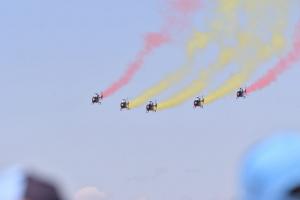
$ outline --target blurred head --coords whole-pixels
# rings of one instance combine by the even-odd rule
[[[57,191],[57,190],[53,184],[38,177],[25,173],[23,170],[16,168],[7,171],[0,175],[0,199],[7,200],[61,200],[61,198]]]
[[[242,165],[241,175],[242,193],[242,200],[293,200],[300,199],[300,135],[296,134],[290,134],[286,134],[276,135],[254,146],[247,154]]]
[[[61,198],[60,198],[56,188],[50,183],[33,176],[28,176],[26,180],[26,184],[27,186],[24,194],[25,200],[61,200]]]

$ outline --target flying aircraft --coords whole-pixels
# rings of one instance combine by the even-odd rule
[[[240,98],[246,98],[247,92],[247,90],[245,89],[240,88],[237,92],[237,99]]]
[[[153,101],[150,101],[146,106],[146,111],[147,113],[151,111],[154,112],[158,111],[157,110],[158,104],[157,103],[153,103]]]
[[[129,101],[125,99],[123,99],[120,104],[120,110],[123,111],[121,110],[125,109],[129,110]]]
[[[100,96],[98,93],[95,93],[95,96],[92,97],[92,104],[97,104],[95,103],[100,104],[101,104],[101,101],[103,100],[103,96],[102,92]]]
[[[202,96],[202,98],[198,97],[196,97],[196,99],[194,101],[194,108],[200,107],[203,108],[203,103],[204,105],[205,100]]]

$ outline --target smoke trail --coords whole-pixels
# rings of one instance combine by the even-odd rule
[[[162,110],[174,107],[184,102],[188,99],[196,95],[196,94],[207,86],[207,81],[213,72],[217,70],[220,66],[224,66],[228,64],[233,58],[234,53],[233,49],[229,48],[227,49],[226,49],[219,55],[218,62],[214,64],[207,69],[203,71],[200,75],[198,80],[192,81],[194,82],[176,94],[172,96],[166,100],[160,103],[158,107],[158,110]]]
[[[231,47],[227,47],[225,48],[221,48],[219,56],[216,60],[217,62],[209,66],[205,69],[200,72],[199,78],[186,87],[159,104],[158,109],[161,110],[170,108],[178,105],[184,102],[193,96],[206,87],[211,76],[216,73],[227,65],[233,58],[237,51]],[[230,37],[235,38],[236,34],[232,31],[237,29],[237,11],[240,4],[240,0],[221,0],[217,8],[217,13],[216,17],[211,24],[212,32],[215,34],[210,38],[218,44],[224,46],[225,39],[227,39]],[[241,44],[246,44],[243,40]],[[241,38],[245,39],[245,37],[241,37]],[[243,46],[241,45],[241,51]]]
[[[238,46],[234,48],[232,47],[228,47],[223,49],[216,63],[209,66],[201,72],[199,78],[194,81],[189,85],[177,93],[166,100],[160,103],[158,109],[161,110],[171,108],[179,105],[183,103],[189,99],[195,96],[200,92],[207,87],[216,73],[223,69],[236,57],[241,56],[244,52],[243,50],[247,48],[252,45],[258,47],[261,42],[259,39],[253,36],[249,35],[249,33],[242,33],[238,36],[239,42]],[[266,49],[261,52],[268,50]]]
[[[249,27],[251,33],[259,27],[264,28],[268,28],[266,31],[273,33],[271,45],[259,46],[253,46],[258,52],[256,56],[252,57],[247,56],[247,54],[240,58],[240,64],[244,65],[240,71],[236,74],[231,77],[222,85],[216,90],[208,95],[208,96],[205,100],[207,104],[211,103],[224,96],[232,92],[245,83],[260,65],[264,61],[272,56],[272,54],[279,53],[285,47],[286,43],[283,32],[285,30],[288,13],[288,7],[289,3],[283,0],[281,1],[278,0],[275,5],[273,1],[269,1],[264,2],[268,6],[276,6],[276,8],[271,8],[277,10],[271,10],[277,14],[276,17],[272,15],[273,17],[272,22],[275,27],[271,28],[269,24],[264,22],[266,10],[261,5],[253,6],[257,4],[255,4],[251,1],[252,4],[248,4],[255,8],[260,9],[260,13],[255,14],[260,19],[254,18],[252,22]],[[278,19],[280,20],[273,20]],[[242,58],[245,57],[245,59]]]
[[[175,72],[168,76],[164,79],[154,86],[150,88],[137,97],[131,101],[130,106],[131,108],[135,108],[140,106],[150,99],[168,88],[177,82],[181,80],[187,75],[191,72],[195,57],[198,50],[205,47],[208,43],[209,39],[208,35],[198,32],[193,37],[188,43],[187,52],[189,58],[187,63],[185,64]]]
[[[139,69],[143,66],[144,62],[146,56],[150,54],[153,50],[170,41],[170,36],[165,33],[148,33],[144,40],[144,45],[143,49],[139,52],[135,60],[129,65],[127,70],[125,72],[121,77],[120,79],[115,82],[108,88],[104,91],[103,92],[103,96],[106,97],[110,96],[114,93],[120,89],[130,81]]]
[[[257,80],[257,81],[247,88],[247,93],[251,93],[262,89],[266,87],[276,80],[279,76],[287,70],[296,62],[300,59],[300,21],[297,27],[294,42],[293,49],[289,52],[287,56],[279,60],[279,62],[264,75],[264,76]]]
[[[169,0],[169,5],[175,10],[177,10],[186,15],[187,14],[196,12],[201,5],[201,1],[197,0],[174,0],[176,1]]]
[[[144,39],[144,43],[142,49],[138,52],[136,57],[132,63],[130,63],[126,70],[121,77],[106,89],[102,92],[104,98],[110,96],[129,83],[134,76],[142,67],[144,63],[146,57],[150,55],[154,50],[169,42],[171,38],[171,32],[183,24],[187,24],[191,15],[195,13],[201,6],[201,0],[171,0],[173,1],[168,0],[170,6],[166,20],[165,24],[164,24],[159,32],[155,33],[148,33]]]
[[[248,53],[243,50],[247,49],[248,45],[256,47],[259,47],[261,41],[256,38],[253,34],[250,35],[251,32],[256,29],[257,23],[260,19],[261,15],[258,15],[258,10],[261,9],[261,14],[265,13],[262,5],[260,1],[254,2],[255,1],[248,2],[242,2],[247,5],[243,5],[250,14],[254,16],[251,23],[248,25],[249,33],[245,33],[241,34],[240,41],[240,45],[234,49],[227,49],[229,48],[223,50],[225,55],[221,54],[219,59],[217,59],[217,63],[215,63],[207,68],[201,72],[199,79],[195,80],[194,82],[166,100],[160,103],[158,109],[161,110],[171,108],[183,103],[197,94],[207,87],[211,80],[217,72],[225,68],[232,58],[238,55],[245,57]],[[220,12],[224,12],[231,22],[230,24],[222,22],[228,26],[223,30],[221,29],[218,20],[214,25],[213,23],[213,28],[217,28],[227,35],[236,35],[236,33],[232,31],[237,29],[239,25],[234,23],[234,10],[236,10],[238,6],[235,0],[231,1],[231,4],[228,4],[228,1],[222,1],[221,2]],[[251,71],[246,70],[240,74],[230,81],[235,82],[242,82],[243,79],[246,79],[245,75]],[[273,42],[277,47],[283,46],[283,42],[281,38],[275,35]],[[282,1],[277,4],[278,8],[282,8],[286,7],[286,2]],[[271,50],[266,48],[260,52],[266,57]],[[284,18],[280,18],[280,27],[285,24]],[[225,93],[227,92],[223,87],[219,89]],[[269,2],[265,2],[267,6],[271,1]],[[228,89],[233,86],[228,85]],[[210,101],[210,97],[208,97],[207,101]],[[227,55],[226,57],[226,51],[229,51]],[[251,67],[249,65],[246,69]]]
[[[205,47],[209,41],[214,39],[219,38],[220,34],[224,37],[226,33],[222,33],[218,30],[213,30],[206,34],[208,36],[203,36],[202,33],[196,33],[194,37],[190,41],[188,45],[188,58],[186,64],[157,84],[146,91],[131,102],[131,108],[135,108],[140,106],[150,99],[167,89],[176,83],[180,81],[185,77],[192,72],[193,67],[196,54],[198,50]],[[216,20],[219,21],[222,19],[227,19],[229,15],[231,20],[225,21],[218,27],[227,27],[234,22],[236,18],[234,17],[236,12],[235,11],[239,4],[238,0],[223,0],[220,6],[220,13],[224,13],[226,17],[222,16],[221,18],[218,16]],[[185,9],[182,10],[188,10],[193,8],[195,4],[192,0],[188,7],[180,6]],[[162,108],[160,103],[160,105],[158,109]],[[228,33],[229,36],[232,33]]]
[[[261,42],[256,38],[248,34],[250,33],[242,33],[237,36],[239,38],[239,42],[237,47],[230,47],[222,48],[218,59],[216,63],[206,67],[205,69],[200,72],[199,78],[195,80],[189,85],[177,93],[166,100],[160,103],[158,109],[162,110],[174,107],[179,105],[196,95],[201,91],[206,88],[215,74],[226,67],[226,66],[250,44],[258,44]]]
[[[285,43],[283,37],[276,34],[273,38],[272,43],[271,45],[267,44],[256,47],[259,49],[258,53],[253,57],[248,57],[249,60],[245,59],[242,58],[241,61],[246,63],[239,72],[230,78],[220,87],[215,91],[211,93],[207,96],[205,100],[205,104],[209,104],[234,91],[235,90],[247,81],[253,73],[259,66],[259,64],[268,59],[275,53],[277,53],[283,48]]]

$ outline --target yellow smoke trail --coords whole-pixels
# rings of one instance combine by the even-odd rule
[[[267,44],[261,47],[257,54],[257,55],[252,58],[249,58],[252,60],[244,60],[245,63],[241,70],[236,74],[234,75],[229,79],[219,88],[215,91],[209,94],[205,99],[205,104],[209,104],[236,90],[239,87],[245,83],[250,77],[257,68],[259,64],[268,59],[280,50],[284,48],[285,43],[285,39],[283,36],[279,35],[274,35],[276,36],[273,36],[272,44],[271,45]]]
[[[218,32],[218,37],[214,38],[216,42],[221,43],[219,44],[224,43],[225,39],[231,38],[236,34],[238,26],[237,26],[239,22],[238,11],[241,5],[242,5],[242,1],[240,0],[217,0],[217,8],[214,14],[214,17],[210,26],[211,31],[216,32]]]
[[[198,79],[192,82],[191,84],[166,100],[160,103],[158,109],[161,110],[171,108],[183,103],[194,96],[195,96],[201,91],[207,87],[211,80],[217,72],[225,68],[234,57],[243,57],[243,51],[248,45],[256,47],[259,47],[262,42],[252,35],[250,35],[250,30],[249,33],[240,34],[239,40],[240,42],[239,46],[233,49],[231,48],[225,48],[221,54],[217,62],[202,71]],[[253,11],[258,9],[254,7],[258,2],[251,1],[251,3],[247,3],[246,7],[250,13],[258,13]],[[229,4],[227,5],[221,6],[224,12],[231,12],[238,7]],[[279,48],[283,46],[283,40],[279,37],[274,36],[273,43]],[[260,19],[261,15],[257,15],[256,18],[252,19],[252,23],[248,27],[253,30],[256,25],[256,21]],[[281,23],[279,23],[280,27],[285,24],[283,18],[282,19],[280,17]],[[281,9],[285,5],[284,1],[281,1]],[[259,4],[258,8],[261,8],[261,4]],[[250,10],[248,6],[252,6]],[[265,53],[265,50],[261,51]],[[225,1],[222,2],[225,3]]]
[[[225,34],[217,31],[213,30],[212,32],[204,34],[202,33],[196,33],[193,37],[189,42],[187,49],[188,59],[186,63],[180,69],[173,73],[163,80],[154,86],[144,92],[139,96],[130,102],[130,107],[135,108],[140,106],[150,99],[164,91],[176,83],[180,81],[189,74],[191,73],[194,65],[196,55],[199,50],[203,48],[213,39],[215,40],[217,34]],[[220,0],[222,1],[219,7],[220,8],[220,12],[226,15],[218,19],[218,20],[222,19],[224,23],[219,23],[218,28],[222,29],[229,26],[230,22],[234,22],[235,17],[234,12],[239,4],[239,0]],[[231,20],[227,20],[229,15]]]
[[[165,101],[160,103],[158,109],[161,110],[173,107],[178,105],[184,102],[188,99],[195,95],[200,91],[207,86],[208,81],[213,74],[225,67],[233,59],[235,55],[245,47],[249,43],[249,39],[248,34],[244,34],[239,36],[240,42],[240,49],[229,47],[225,48],[227,49],[222,49],[216,63],[213,64],[201,72],[201,73],[198,79],[192,82],[192,84],[182,90],[174,95],[170,98]],[[237,0],[220,0],[218,6],[217,13],[221,13],[223,15],[217,15],[217,19],[214,20],[211,27],[213,31],[217,32],[217,36],[213,38],[218,44],[223,45],[226,38],[233,37],[238,34],[233,35],[232,31],[236,31],[237,25],[237,10],[240,5],[241,1]],[[252,42],[256,42],[253,39]]]
[[[262,63],[268,59],[269,59],[275,54],[279,54],[281,49],[282,51],[286,45],[286,39],[284,36],[283,31],[286,27],[287,18],[288,14],[288,7],[289,3],[284,0],[278,0],[275,5],[273,1],[268,2],[273,5],[277,6],[277,12],[279,15],[274,19],[275,30],[273,30],[273,35],[271,40],[271,44],[267,44],[261,47],[256,55],[252,58],[250,60],[242,59],[240,64],[243,66],[239,72],[231,77],[221,86],[219,88],[208,95],[205,100],[205,104],[209,104],[219,99],[241,87],[241,85],[245,84],[258,67]],[[248,4],[248,9],[253,8],[255,4],[251,4],[249,0]],[[262,9],[261,18],[263,21],[263,14],[265,14]],[[276,18],[281,19],[276,23]],[[257,23],[258,22],[253,22],[253,25]]]
[[[138,107],[142,105],[147,101],[158,94],[167,89],[171,86],[180,81],[189,74],[190,74],[193,68],[193,64],[198,50],[203,48],[208,44],[209,40],[209,35],[205,33],[195,32],[193,37],[188,43],[187,48],[188,62],[181,67],[175,72],[173,73],[163,80],[156,85],[152,87],[136,98],[134,99],[130,102],[130,108],[132,109]]]
[[[201,71],[199,78],[194,81],[190,85],[174,95],[169,98],[165,101],[161,102],[158,107],[158,110],[168,109],[169,108],[174,107],[182,103],[196,95],[207,86],[214,74],[226,67],[239,53],[251,43],[252,44],[257,44],[257,46],[260,42],[258,39],[254,38],[247,33],[246,33],[238,35],[239,41],[239,45],[237,48],[229,47],[223,49],[219,56],[216,63],[213,64]]]

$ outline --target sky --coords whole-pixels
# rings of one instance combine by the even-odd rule
[[[291,130],[299,132],[300,94],[297,88],[300,84],[300,70],[298,62],[274,83],[263,90],[252,94],[244,100],[236,101],[234,93],[200,110],[193,110],[191,101],[172,109],[147,115],[143,107],[127,112],[120,112],[119,107],[120,100],[124,98],[133,98],[142,91],[160,80],[169,72],[179,67],[185,60],[185,44],[194,29],[206,30],[205,20],[213,15],[209,9],[202,9],[197,15],[186,30],[177,32],[171,43],[159,49],[148,57],[143,68],[129,84],[115,95],[104,100],[103,105],[91,105],[90,101],[93,94],[102,90],[119,77],[133,58],[140,47],[145,33],[159,30],[163,23],[165,5],[163,0],[148,1],[144,0],[109,1],[95,0],[53,0],[49,1],[29,0],[13,0],[0,2],[0,87],[2,93],[0,103],[0,169],[4,169],[12,165],[18,164],[53,177],[59,182],[66,196],[73,200],[87,200],[80,197],[84,193],[93,193],[93,200],[164,200],[168,199],[181,200],[207,199],[212,200],[230,200],[235,198],[238,192],[238,172],[241,158],[251,144],[276,132]],[[290,23],[286,33],[290,38],[293,33],[293,27],[300,18],[297,6],[292,6],[288,17]],[[267,68],[262,68],[251,80],[258,78]],[[298,5],[299,1],[291,0],[291,4]],[[214,54],[208,52],[206,58]],[[158,96],[158,101],[165,96]]]

